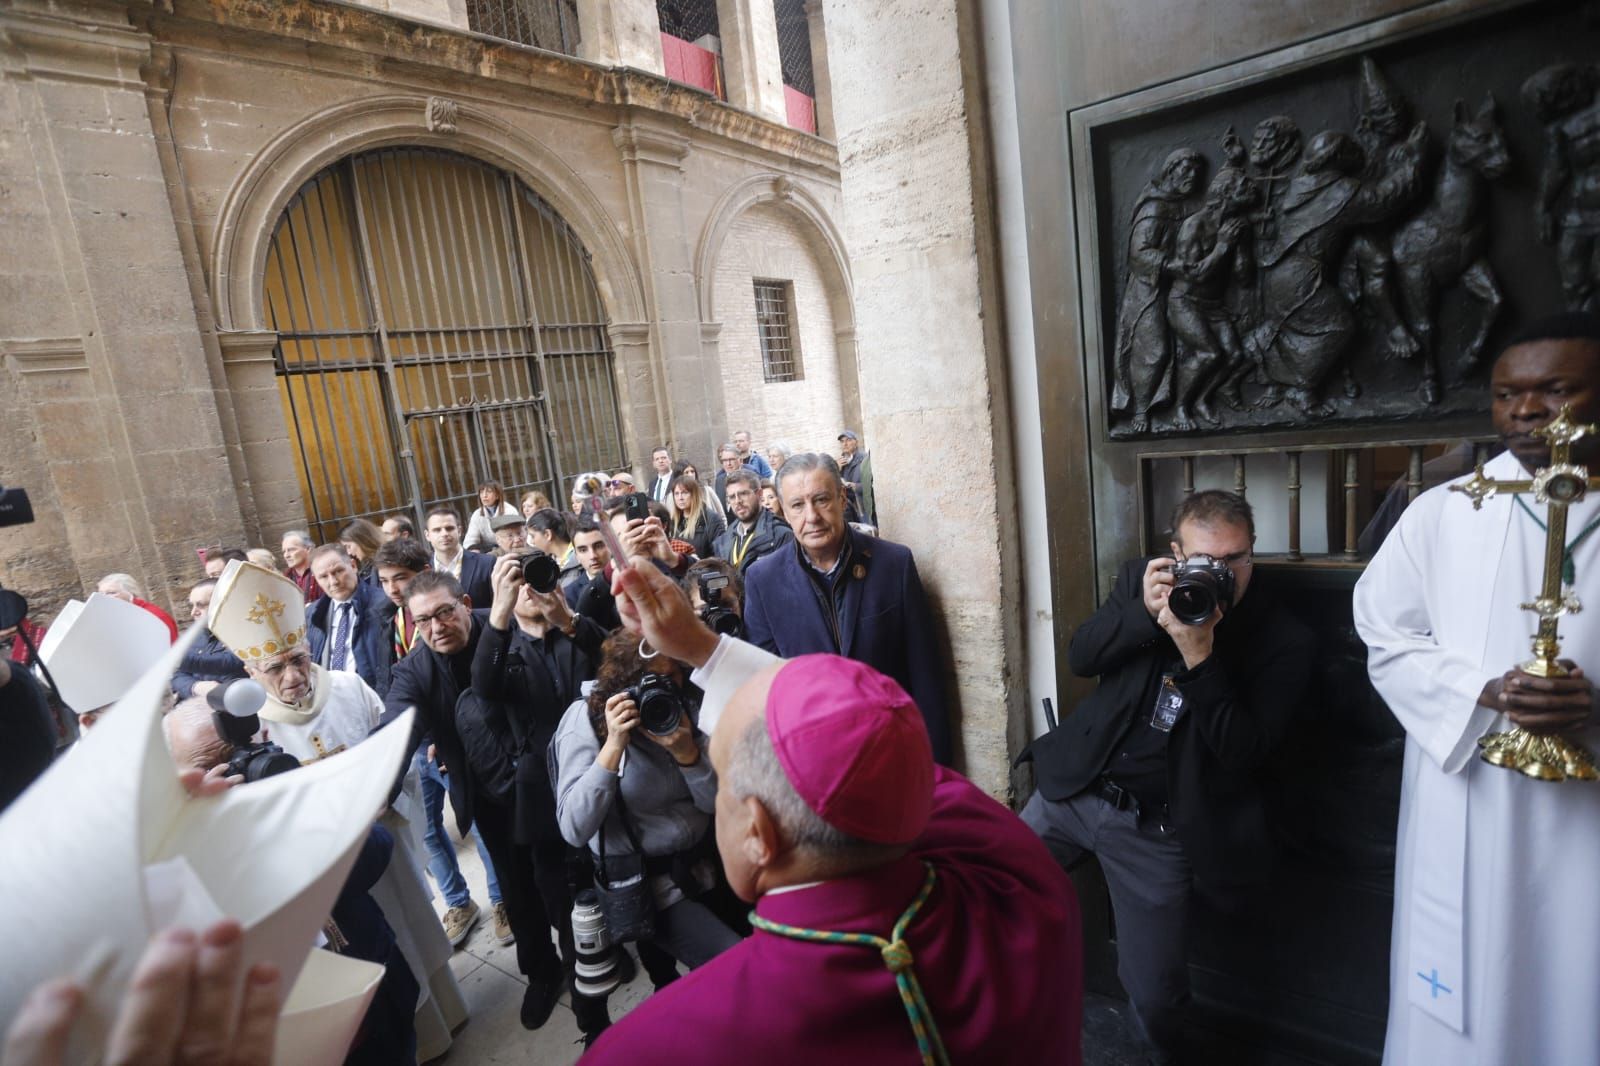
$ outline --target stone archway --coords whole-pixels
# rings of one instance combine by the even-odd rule
[[[860,392],[855,343],[855,313],[850,268],[842,237],[820,200],[806,188],[784,175],[768,173],[749,176],[728,189],[713,206],[696,253],[696,279],[704,349],[708,358],[716,359],[722,324],[716,298],[716,268],[731,230],[746,212],[757,205],[772,204],[791,216],[808,236],[824,272],[833,325],[833,337],[838,360],[841,398],[846,423],[858,427],[861,422]]]
[[[550,202],[576,232],[592,256],[596,281],[615,328],[646,321],[645,299],[638,270],[616,225],[579,175],[559,155],[533,137],[484,112],[449,99],[408,94],[374,97],[328,108],[287,129],[257,154],[232,186],[219,212],[210,262],[211,291],[218,327],[227,332],[255,332],[267,329],[261,280],[271,236],[284,208],[305,181],[339,159],[367,150],[401,145],[437,147],[461,153],[507,169]]]

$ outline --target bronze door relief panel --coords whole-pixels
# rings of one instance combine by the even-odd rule
[[[1086,324],[1091,323],[1090,378],[1098,377],[1101,431],[1112,440],[1282,427],[1370,425],[1487,410],[1486,363],[1511,323],[1563,307],[1600,307],[1600,68],[1600,27],[1575,3],[1536,3],[1405,39],[1360,41],[1332,55],[1158,101],[1162,88],[1073,113],[1075,157],[1093,201],[1093,231],[1085,234]]]

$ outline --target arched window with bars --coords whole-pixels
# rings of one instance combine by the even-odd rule
[[[582,470],[615,469],[625,461],[604,307],[582,242],[552,206],[513,174],[461,154],[429,148],[401,147],[367,152],[341,160],[308,180],[288,203],[273,236],[266,261],[265,294],[271,328],[280,335],[276,356],[280,394],[296,445],[310,523],[316,536],[331,540],[350,519],[448,504],[470,508],[479,481],[496,480],[511,497],[534,488],[559,501],[566,477]]]

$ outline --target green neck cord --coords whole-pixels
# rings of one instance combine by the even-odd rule
[[[925,1066],[948,1066],[950,1060],[914,971],[912,954],[904,939],[906,931],[933,889],[936,877],[933,866],[925,864],[926,874],[919,892],[894,925],[891,941],[870,934],[817,931],[770,921],[751,911],[750,920],[753,927],[772,934],[802,941],[872,947],[879,950],[887,967],[894,976]]]
[[[1574,552],[1600,525],[1600,516],[1597,516],[1566,545],[1564,550],[1561,571],[1563,584],[1569,587],[1575,585],[1576,574],[1575,569]],[[1537,516],[1521,495],[1513,497],[1524,511],[1543,531],[1547,531],[1547,524]]]

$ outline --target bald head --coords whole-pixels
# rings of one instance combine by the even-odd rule
[[[163,719],[163,727],[169,749],[180,769],[193,768],[203,771],[226,762],[230,752],[230,746],[221,738],[213,724],[211,707],[203,697],[193,697],[179,703]]]

